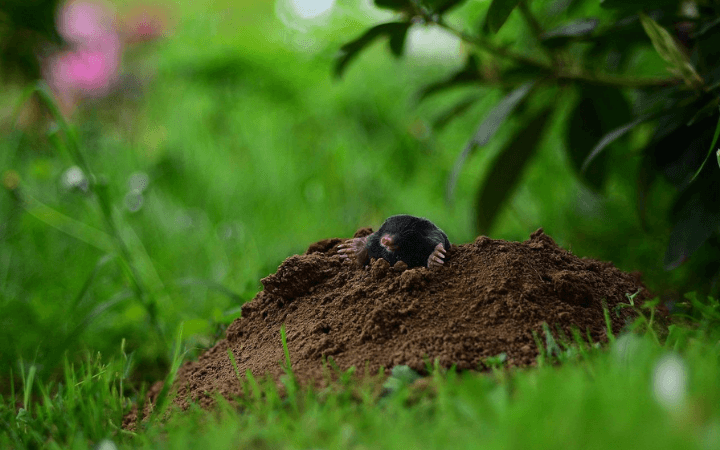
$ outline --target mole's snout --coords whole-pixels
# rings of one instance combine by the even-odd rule
[[[384,234],[380,239],[380,244],[388,250],[394,252],[398,250],[398,245],[393,235],[389,234]]]

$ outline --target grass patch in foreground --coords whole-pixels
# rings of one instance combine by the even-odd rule
[[[412,384],[396,383],[390,393],[380,398],[376,387],[349,382],[339,389],[315,390],[299,389],[283,399],[272,383],[254,385],[253,394],[239,401],[239,408],[222,401],[213,413],[193,407],[162,422],[157,414],[136,434],[119,429],[120,418],[130,404],[122,395],[131,357],[124,355],[104,365],[98,356],[77,367],[65,365],[65,383],[45,385],[32,384],[31,369],[22,373],[25,389],[2,401],[0,415],[3,427],[0,444],[4,448],[93,448],[101,443],[112,448],[224,449],[231,448],[589,448],[640,449],[712,449],[720,447],[720,363],[716,333],[709,333],[707,326],[714,324],[712,315],[704,314],[701,323],[672,326],[661,342],[647,328],[641,333],[625,333],[613,338],[606,348],[561,345],[539,360],[539,367],[512,371],[496,366],[490,374],[462,373],[435,369],[430,376]],[[565,361],[562,365],[550,364],[553,360]]]

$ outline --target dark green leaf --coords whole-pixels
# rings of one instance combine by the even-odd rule
[[[482,80],[482,76],[479,69],[479,64],[477,56],[473,54],[469,54],[465,65],[461,70],[444,80],[426,86],[419,92],[419,100],[423,100],[431,95],[446,89],[468,84],[474,84]]]
[[[617,9],[637,11],[649,8],[656,9],[658,8],[671,7],[677,8],[678,2],[677,0],[635,0],[631,1],[625,0],[600,0],[601,7],[611,9]]]
[[[672,216],[673,228],[670,237],[670,241],[665,255],[664,264],[667,271],[676,268],[688,259],[720,227],[720,205],[715,195],[720,189],[720,179],[716,169],[715,173],[705,172],[710,174],[701,176],[702,182],[694,183],[682,194],[675,204]]]
[[[661,146],[663,141],[669,136],[673,135],[686,126],[687,122],[689,121],[694,110],[691,104],[690,106],[683,108],[677,107],[668,111],[668,113],[659,117],[655,132],[651,141],[651,145],[646,148],[646,152],[651,153],[656,153],[661,150],[657,147]]]
[[[658,174],[654,168],[651,159],[648,155],[645,155],[640,164],[637,177],[637,207],[639,215],[641,227],[645,230],[647,227],[647,221],[646,217],[647,209],[647,202],[650,190]]]
[[[555,16],[560,14],[564,12],[568,15],[575,11],[578,7],[584,3],[584,2],[577,0],[557,0],[548,5],[547,14],[550,16]]]
[[[662,117],[659,121],[656,132],[649,145],[645,148],[645,153],[651,156],[655,168],[663,174],[678,190],[684,190],[690,183],[698,167],[702,164],[712,140],[717,123],[717,117],[709,117],[698,121],[687,127],[687,116],[693,112],[693,108],[683,109],[679,108],[670,115]],[[706,166],[697,179],[702,179],[705,174],[712,172],[712,166]]]
[[[548,68],[523,66],[513,66],[503,71],[498,79],[507,85],[515,85],[549,77],[553,75],[552,70]]]
[[[618,52],[623,55],[634,52],[637,47],[646,45],[648,40],[647,36],[639,23],[638,15],[632,15],[627,17],[623,18],[608,26],[597,29],[591,34],[578,38],[592,43],[587,58],[597,59],[596,64],[605,64],[604,60],[607,54],[611,52]]]
[[[693,34],[693,38],[697,38],[702,36],[711,31],[720,24],[720,18],[716,18],[702,24],[697,32]]]
[[[342,46],[340,50],[340,54],[336,60],[335,71],[337,77],[341,76],[349,63],[366,47],[379,37],[385,35],[390,37],[390,43],[392,52],[397,56],[401,54],[406,34],[411,24],[407,22],[391,22],[378,25],[371,28],[358,38]]]
[[[520,129],[514,139],[505,146],[499,155],[493,162],[491,167],[479,190],[476,221],[479,234],[487,234],[501,208],[506,202],[513,191],[522,173],[525,166],[537,148],[553,110],[548,108],[533,117],[528,124]]]
[[[411,0],[374,0],[375,5],[380,8],[391,9],[397,11],[407,9],[412,7]]]
[[[633,110],[636,115],[642,115],[661,112],[666,109],[674,110],[674,107],[668,108],[668,103],[673,99],[677,99],[677,94],[686,94],[689,101],[696,97],[693,93],[678,83],[668,87],[650,87],[636,90],[636,95],[633,101]]]
[[[707,156],[693,177],[690,181],[694,181],[698,176],[704,167],[711,154],[715,151],[716,147],[715,147],[719,137],[720,133],[720,117],[719,117],[715,130],[712,142]]]
[[[451,198],[461,170],[466,160],[474,149],[480,146],[486,145],[494,135],[505,120],[527,96],[534,86],[534,81],[523,85],[514,90],[510,93],[483,119],[471,141],[467,144],[457,159],[448,182],[447,197]]]
[[[437,117],[433,123],[433,128],[440,130],[444,128],[447,124],[455,118],[465,113],[475,103],[480,100],[480,96],[473,96],[464,99],[460,102],[442,113]]]
[[[443,14],[454,7],[464,2],[466,0],[427,0],[424,2],[429,8],[430,6],[431,11],[437,14]]]
[[[526,97],[534,86],[535,82],[528,82],[517,88],[508,94],[488,115],[483,121],[474,135],[472,143],[477,146],[481,146],[486,145],[496,132],[500,126],[505,120]]]
[[[597,190],[601,189],[604,183],[606,172],[607,153],[595,152],[593,159],[589,158],[599,140],[608,133],[631,120],[631,115],[628,104],[621,92],[617,89],[608,87],[582,86],[580,93],[581,99],[571,114],[568,132],[567,150],[572,166],[583,178],[588,185]],[[617,139],[620,135],[616,135],[611,139],[607,139],[603,142],[605,146]]]
[[[402,55],[406,38],[407,37],[407,33],[411,24],[409,23],[404,23],[405,27],[397,27],[390,33],[390,37],[389,44],[391,51],[395,57],[399,57]]]
[[[638,125],[643,122],[650,119],[651,115],[646,115],[640,117],[629,123],[621,126],[611,131],[605,135],[600,140],[593,148],[582,163],[580,171],[585,173],[587,169],[597,156],[609,145],[626,134]]]
[[[520,0],[492,0],[487,13],[485,24],[485,30],[496,34],[506,21],[513,9],[519,4]]]
[[[647,46],[649,39],[640,23],[639,17],[636,10],[630,9],[624,13],[628,15],[617,20],[612,23],[604,23],[588,35],[582,36],[574,39],[592,44],[584,60],[593,63],[585,68],[596,70],[593,66],[598,65],[599,69],[607,65],[607,58],[614,54],[620,61],[621,65],[631,63],[632,57],[642,47]],[[668,28],[673,26],[675,14],[658,14],[652,15],[660,24]]]
[[[697,121],[711,116],[716,116],[718,107],[720,105],[720,101],[717,97],[713,97],[708,103],[702,106],[698,105],[698,108],[693,116],[686,125],[691,126]]]

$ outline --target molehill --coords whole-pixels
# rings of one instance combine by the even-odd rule
[[[460,370],[483,370],[483,359],[506,352],[508,366],[532,366],[539,352],[532,333],[543,336],[543,322],[571,337],[573,327],[598,342],[607,341],[603,302],[610,308],[613,332],[618,332],[632,315],[626,307],[619,318],[612,310],[619,302],[627,302],[626,295],[641,291],[635,300],[640,302],[649,295],[637,275],[621,272],[610,263],[578,257],[561,248],[539,228],[524,243],[495,240],[481,236],[472,243],[450,247],[444,267],[408,269],[401,261],[392,267],[385,260],[379,259],[362,268],[340,258],[337,251],[344,239],[329,239],[312,244],[304,254],[288,257],[274,274],[262,279],[264,290],[242,307],[242,316],[227,329],[226,337],[194,361],[185,363],[180,369],[175,383],[177,403],[184,407],[189,397],[203,406],[211,406],[215,392],[229,398],[241,395],[241,387],[228,355],[228,348],[233,352],[240,374],[250,370],[257,379],[267,374],[277,380],[284,374],[282,366],[284,359],[280,330],[285,325],[293,372],[301,384],[324,384],[323,357],[332,359],[342,371],[355,366],[358,372],[377,373],[380,368],[407,365],[421,373],[425,372],[426,362],[437,360],[442,367],[456,366]],[[368,236],[373,230],[363,227],[354,237]],[[134,422],[134,417],[128,416],[125,423]]]

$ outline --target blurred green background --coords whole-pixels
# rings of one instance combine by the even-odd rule
[[[239,306],[259,292],[261,278],[273,272],[286,257],[302,252],[314,241],[334,237],[350,237],[358,227],[379,226],[388,215],[406,213],[431,218],[457,245],[475,240],[474,215],[477,187],[509,131],[502,127],[495,140],[472,157],[463,168],[453,199],[445,199],[446,184],[456,159],[482,117],[503,95],[494,88],[471,86],[419,103],[415,93],[430,81],[446,76],[462,66],[465,49],[456,38],[417,26],[408,39],[405,58],[394,59],[379,41],[353,64],[341,80],[332,78],[332,65],[341,45],[390,14],[361,1],[340,0],[326,14],[304,18],[288,1],[229,1],[148,3],[113,2],[112,19],[127,24],[134,11],[149,11],[156,35],[124,43],[116,88],[108,93],[61,104],[77,132],[81,151],[95,177],[106,189],[112,215],[144,293],[139,299],[108,229],[95,193],[86,191],[75,160],[58,143],[65,136],[36,95],[26,96],[28,80],[9,75],[0,94],[0,168],[4,184],[0,205],[0,378],[3,390],[8,390],[8,372],[34,362],[41,376],[52,376],[67,353],[71,359],[85,349],[116,355],[124,338],[128,351],[135,351],[138,377],[152,382],[165,376],[170,338],[183,321],[184,338],[196,354],[219,339],[225,326],[241,314]],[[559,117],[492,230],[492,239],[524,240],[539,227],[576,255],[612,261],[623,270],[642,272],[649,287],[669,300],[703,274],[689,267],[666,273],[661,267],[669,228],[665,217],[649,217],[646,229],[641,228],[633,195],[636,155],[631,152],[613,156],[614,171],[603,196],[586,189],[571,171],[560,136],[564,121]],[[431,126],[439,112],[470,91],[484,99],[440,131]],[[472,23],[481,7],[471,1],[452,16]],[[638,60],[646,73],[664,73],[664,64],[656,56]],[[653,193],[653,203],[669,206],[671,189],[659,184]],[[648,135],[641,130],[633,136],[639,146]],[[554,101],[571,103],[575,99],[560,97]]]

